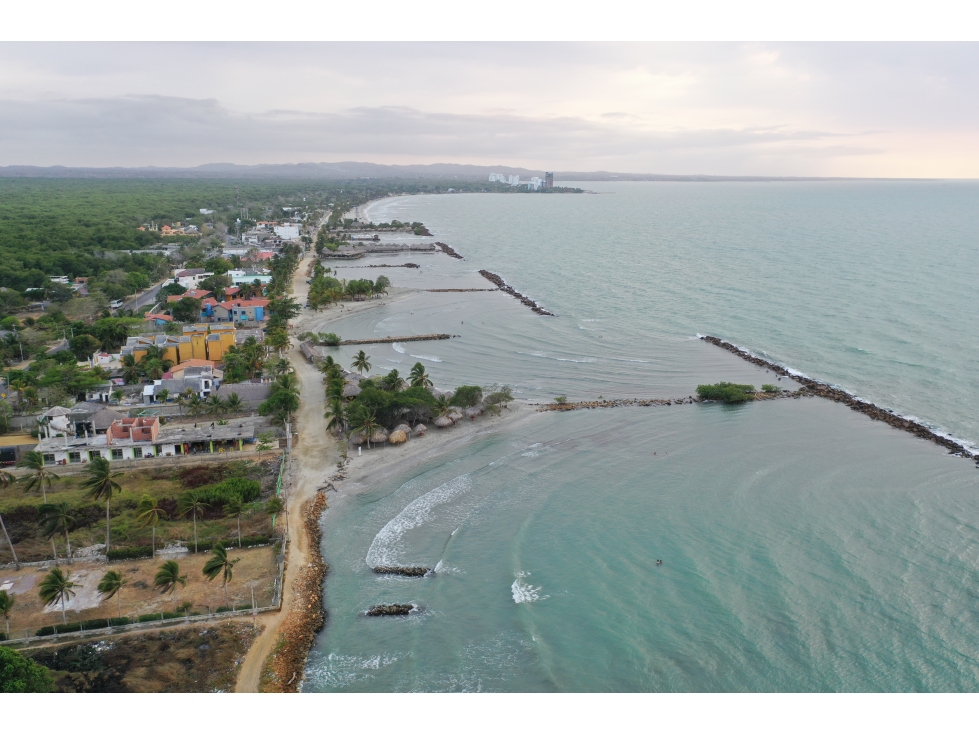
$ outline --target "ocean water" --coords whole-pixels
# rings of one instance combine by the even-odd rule
[[[979,470],[970,462],[828,401],[801,399],[740,406],[693,405],[533,415],[390,481],[334,496],[324,522],[327,624],[309,660],[305,691],[971,691],[979,689]],[[370,351],[375,370],[407,370],[421,360],[439,386],[511,384],[518,398],[677,397],[706,381],[770,382],[774,377],[695,337],[708,332],[933,425],[965,441],[979,444],[979,350],[973,282],[979,265],[979,184],[944,182],[857,182],[697,184],[589,183],[582,196],[477,195],[404,197],[373,204],[371,218],[419,220],[466,257],[464,262],[437,255],[366,259],[361,265],[417,261],[419,269],[341,269],[342,278],[388,275],[395,284],[420,288],[491,287],[476,271],[488,268],[559,316],[541,318],[503,293],[416,293],[396,306],[384,304],[329,327],[346,337],[449,332],[454,340],[374,346]],[[378,577],[369,568],[381,562],[437,566],[437,574],[419,579]],[[361,612],[375,603],[411,601],[420,609],[406,618],[365,618]]]

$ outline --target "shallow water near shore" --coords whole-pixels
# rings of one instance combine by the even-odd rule
[[[973,603],[979,589],[979,473],[971,462],[828,401],[802,398],[741,406],[691,405],[539,414],[359,494],[333,496],[325,522],[327,625],[310,657],[304,691],[954,691],[979,689],[979,612]],[[976,184],[847,183],[781,184],[585,184],[603,195],[402,197],[373,205],[371,218],[421,220],[468,259],[457,262],[442,255],[362,261],[358,264],[416,261],[420,269],[350,270],[344,277],[389,276],[397,287],[489,287],[475,271],[485,267],[560,316],[542,318],[500,293],[415,293],[398,302],[352,315],[335,325],[344,338],[450,332],[460,339],[375,346],[370,351],[378,372],[423,362],[438,385],[509,383],[521,398],[674,397],[690,394],[699,382],[726,379],[760,384],[774,377],[694,337],[709,332],[977,444],[975,312],[970,284],[977,262]],[[381,563],[436,566],[437,574],[419,579],[376,576],[369,567]],[[411,601],[422,609],[406,618],[365,618],[361,613],[373,604]]]

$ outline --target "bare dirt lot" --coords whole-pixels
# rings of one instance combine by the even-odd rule
[[[125,616],[133,618],[146,614],[175,611],[173,594],[162,595],[154,588],[153,579],[160,565],[166,558],[131,560],[108,564],[91,561],[78,561],[70,565],[64,563],[59,567],[69,575],[71,581],[80,585],[73,590],[77,593],[65,604],[68,623],[98,618]],[[268,546],[249,549],[228,548],[229,557],[241,559],[234,567],[226,599],[221,576],[210,582],[202,575],[202,568],[211,555],[205,553],[174,556],[188,584],[177,591],[177,604],[190,604],[188,612],[206,613],[227,605],[227,601],[238,607],[251,603],[253,588],[257,607],[266,606],[271,602],[276,571],[274,548]],[[48,570],[35,567],[23,567],[19,572],[12,569],[0,570],[0,588],[11,585],[7,592],[15,596],[10,622],[11,639],[26,637],[42,627],[62,623],[61,605],[45,607],[38,596],[38,586]],[[109,569],[122,573],[127,582],[121,593],[121,599],[102,600],[97,588],[98,582]]]
[[[220,625],[183,627],[101,641],[66,645],[25,652],[31,659],[53,670],[58,692],[219,692],[232,690],[243,658],[256,633],[250,622],[229,622]]]

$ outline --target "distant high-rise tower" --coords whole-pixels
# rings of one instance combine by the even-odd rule
[[[545,183],[544,188],[550,189],[554,187],[553,176],[554,176],[553,172],[545,172]]]

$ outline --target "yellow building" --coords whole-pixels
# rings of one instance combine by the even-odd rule
[[[141,335],[137,337],[130,337],[127,344],[122,350],[123,354],[132,354],[138,363],[146,356],[150,347],[159,347],[163,352],[163,359],[170,361],[175,365],[193,359],[220,362],[229,348],[235,345],[236,326],[230,324],[194,324],[184,327],[182,336],[155,334]]]

